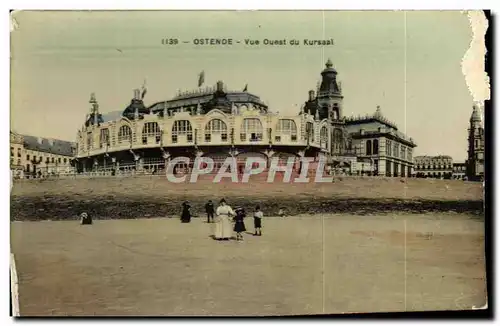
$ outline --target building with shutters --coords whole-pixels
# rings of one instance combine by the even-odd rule
[[[462,163],[453,163],[453,168],[452,179],[463,180],[467,179],[466,178],[467,166],[465,162],[460,162]]]
[[[454,165],[453,160],[450,156],[446,155],[440,155],[436,156],[417,156],[414,158],[415,162],[415,171],[416,177],[427,178],[450,179],[452,178],[454,171]]]
[[[73,165],[73,158],[76,153],[76,144],[72,142],[56,139],[45,138],[19,134],[11,131],[10,134],[10,165],[15,177],[34,178],[65,174],[70,174],[74,172]]]

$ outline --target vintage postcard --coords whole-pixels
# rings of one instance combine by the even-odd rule
[[[485,72],[485,35],[489,22],[482,11],[17,11],[11,12],[11,128],[10,132],[11,204],[11,284],[13,316],[292,316],[488,309],[485,245],[484,181],[486,177],[484,119],[485,101],[489,99],[489,79]]]

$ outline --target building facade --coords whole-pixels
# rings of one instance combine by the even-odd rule
[[[228,156],[235,157],[241,167],[247,157],[262,157],[268,161],[278,156],[283,164],[288,158],[313,157],[317,160],[323,155],[331,167],[357,174],[357,157],[353,141],[360,139],[350,135],[350,131],[355,134],[361,128],[369,129],[364,120],[346,119],[343,115],[343,98],[341,86],[332,64],[329,59],[321,75],[321,82],[316,91],[310,90],[308,98],[297,114],[283,115],[273,113],[259,97],[246,91],[228,91],[221,80],[215,86],[177,94],[173,99],[155,103],[147,107],[144,103],[145,90],[134,89],[134,96],[119,118],[107,121],[100,112],[96,97],[92,93],[90,101],[91,109],[77,135],[76,167],[79,172],[100,171],[113,174],[129,171],[158,172],[165,168],[170,161],[177,157],[190,157],[192,163],[196,157],[211,157],[218,168]],[[400,158],[399,154],[388,159],[384,152],[375,156],[363,154],[362,162],[372,164],[371,157],[385,166],[379,169],[385,174],[386,161],[404,162],[404,173],[398,172],[393,175],[409,175],[406,171],[411,165],[411,152],[404,151],[404,158]],[[381,140],[394,139],[412,149],[415,144],[402,136],[394,126],[391,131],[383,129],[380,135],[372,135]],[[176,168],[189,169],[189,166],[178,164]],[[385,123],[381,118],[374,123]],[[400,171],[396,164],[396,171]]]
[[[353,117],[347,118],[345,122],[347,131],[351,138],[357,159],[371,162],[371,170],[373,175],[384,176],[411,177],[413,174],[413,167],[414,167],[412,154],[416,144],[413,139],[407,136],[398,130],[397,126],[384,117],[379,106],[378,106],[374,114],[363,117]]]
[[[453,160],[450,156],[444,155],[440,155],[438,156],[416,156],[414,164],[415,164],[415,171],[416,177],[423,178],[451,179],[454,171],[453,164]]]
[[[466,178],[467,166],[465,162],[463,163],[453,163],[453,168],[452,179],[461,180],[465,180]]]
[[[11,161],[11,169],[14,173],[14,177],[21,177],[30,178],[73,173],[72,161],[76,151],[76,144],[68,141],[23,135],[10,131],[10,137],[11,151],[10,155]]]
[[[10,167],[16,176],[22,174],[24,169],[23,152],[24,149],[23,144],[23,136],[19,134],[14,132],[10,132]]]
[[[219,168],[228,156],[236,157],[243,165],[247,156],[258,156],[268,160],[273,157],[280,156],[285,160],[289,157],[317,156],[322,152],[326,153],[328,140],[319,137],[327,121],[317,121],[309,114],[284,116],[269,112],[266,106],[253,102],[251,94],[226,93],[223,89],[223,83],[219,82],[213,95],[216,101],[195,101],[194,107],[190,107],[193,97],[179,98],[173,103],[167,103],[161,114],[153,108],[145,109],[142,114],[139,107],[143,106],[142,100],[136,95],[132,101],[136,104],[133,115],[125,111],[120,119],[113,121],[88,120],[78,134],[77,166],[80,172],[97,171],[148,171],[165,169],[169,161],[177,157],[188,157],[193,160],[200,156],[211,157]],[[91,102],[95,108],[91,118],[98,117],[96,99],[92,97]],[[226,101],[226,99],[240,94],[241,101]],[[194,97],[207,96],[204,92],[191,92]],[[181,164],[179,168],[187,168]]]
[[[479,105],[474,105],[472,114],[469,121],[470,125],[468,131],[468,158],[466,162],[467,168],[467,176],[468,180],[473,181],[478,181],[484,179],[484,131],[482,119],[480,115],[479,109]]]

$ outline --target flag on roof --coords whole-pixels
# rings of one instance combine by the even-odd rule
[[[144,98],[147,92],[146,84],[146,80],[144,80],[144,85],[143,83],[142,90],[141,99],[145,99]]]
[[[203,84],[205,80],[205,74],[203,70],[199,75],[198,86],[199,87],[201,87]]]

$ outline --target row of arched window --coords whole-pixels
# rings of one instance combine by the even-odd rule
[[[240,139],[243,141],[247,140],[254,141],[262,141],[264,129],[261,121],[257,118],[246,118],[242,121]],[[228,141],[228,129],[227,125],[223,120],[217,119],[211,119],[205,126],[204,132],[206,142],[212,141],[212,137],[219,137],[220,141]],[[185,136],[187,142],[193,142],[193,129],[190,120],[177,120],[172,127],[172,142],[177,144],[179,136]],[[149,137],[154,137],[157,144],[161,142],[162,132],[157,122],[146,122],[143,127],[141,136],[144,144],[148,143]],[[276,126],[276,133],[283,135],[290,135],[292,141],[297,140],[297,127],[295,121],[290,119],[280,119]],[[119,144],[126,142],[132,142],[132,129],[127,125],[122,125],[119,129],[117,139]],[[99,144],[101,148],[110,145],[110,134],[109,129],[105,128],[100,130]],[[91,149],[91,138],[87,138],[87,147]]]
[[[333,130],[332,151],[335,153],[339,153],[342,149],[342,147],[344,142],[344,138],[342,130],[336,128],[336,129]],[[327,126],[322,126],[320,129],[320,147],[324,149],[328,149],[328,138],[329,140],[328,130]],[[309,130],[309,136],[311,141],[315,140],[314,139],[314,131],[311,122],[311,126]]]

